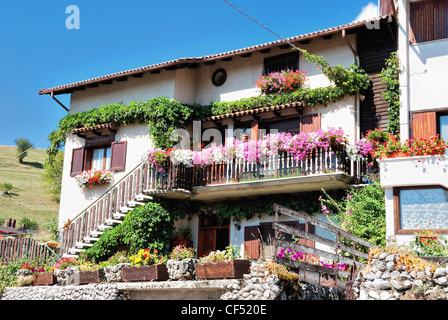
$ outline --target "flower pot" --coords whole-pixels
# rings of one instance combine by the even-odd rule
[[[70,284],[75,285],[80,285],[94,283],[100,283],[100,279],[99,270],[89,270],[87,271],[77,271],[70,275],[69,282]]]
[[[57,248],[59,245],[59,243],[55,243],[51,242],[50,243],[46,243],[46,247],[47,246],[51,248]]]
[[[433,241],[437,241],[438,239],[438,235],[432,236],[426,236],[423,235],[419,236],[419,241],[426,245],[430,245],[432,242]]]
[[[204,263],[196,264],[196,279],[220,279],[243,278],[243,274],[249,274],[251,262],[248,260],[237,259],[239,260],[227,261],[223,261]]]
[[[139,281],[165,281],[169,279],[169,277],[166,265],[162,264],[147,266],[133,267],[122,267],[122,280],[126,282]]]
[[[49,272],[47,273],[43,273],[35,275],[34,276],[34,284],[35,286],[42,285],[53,285],[57,283],[57,281],[56,277],[53,272]]]
[[[386,158],[392,158],[405,157],[409,157],[410,155],[411,154],[401,151],[395,151],[390,154],[386,156],[388,157]]]

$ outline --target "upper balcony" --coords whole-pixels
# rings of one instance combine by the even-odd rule
[[[237,140],[231,145],[220,146],[196,152],[188,150],[177,150],[170,153],[162,150],[148,150],[148,161],[143,170],[143,190],[146,195],[168,198],[188,198],[199,201],[210,201],[241,197],[298,192],[347,188],[352,184],[360,183],[362,175],[372,171],[366,159],[362,160],[358,155],[354,155],[343,136],[342,130],[339,130],[340,139],[328,137],[338,129],[329,133],[322,130],[313,134],[283,134],[275,135],[263,140],[242,142]],[[309,140],[311,136],[315,137],[314,141]],[[326,134],[328,138],[321,138]]]

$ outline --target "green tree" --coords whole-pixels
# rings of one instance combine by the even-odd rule
[[[47,192],[51,195],[54,200],[58,202],[60,201],[60,197],[62,178],[63,167],[64,157],[64,152],[59,151],[55,158],[53,162],[47,161],[44,166],[44,172],[42,176],[42,181],[43,185]]]
[[[18,158],[20,163],[23,163],[23,159],[27,156],[27,150],[29,150],[33,145],[30,140],[29,140],[25,138],[17,138],[19,139],[15,139],[14,141],[17,146],[17,150]]]

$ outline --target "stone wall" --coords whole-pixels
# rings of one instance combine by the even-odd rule
[[[448,266],[438,265],[402,252],[395,251],[387,252],[378,251],[372,255],[367,267],[360,271],[354,283],[355,294],[358,300],[448,300]]]
[[[287,281],[280,279],[277,273],[271,273],[265,263],[252,262],[250,274],[245,274],[243,279],[215,280],[192,280],[194,273],[192,267],[196,261],[186,261],[184,266],[176,265],[170,272],[171,280],[156,282],[121,282],[121,269],[125,264],[104,268],[102,278],[102,283],[83,285],[70,285],[70,278],[74,270],[68,270],[57,274],[58,284],[51,286],[34,286],[12,287],[5,288],[0,300],[117,300],[164,299],[164,297],[172,299],[191,299],[191,292],[209,292],[198,296],[202,296],[208,299],[235,300],[343,300],[346,294],[342,289],[315,286],[305,282],[300,282],[299,279]],[[179,274],[182,269],[187,272],[187,276]]]

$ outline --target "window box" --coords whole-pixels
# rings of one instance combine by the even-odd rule
[[[72,274],[70,275],[70,279],[69,283],[73,285],[80,285],[94,283],[100,283],[100,277],[99,270],[90,270],[86,271],[76,271]]]
[[[43,273],[35,275],[34,276],[34,284],[35,286],[42,285],[53,285],[57,283],[57,280],[53,272],[49,272],[47,273]]]
[[[156,265],[145,266],[123,267],[122,270],[122,280],[126,282],[139,281],[167,281],[169,278],[168,270],[165,264],[158,264]]]
[[[92,188],[94,185],[107,184],[111,183],[113,180],[113,176],[111,172],[106,170],[101,170],[91,169],[93,170],[84,171],[78,174],[75,178],[81,188],[83,187],[87,187]]]
[[[212,262],[196,264],[196,279],[222,279],[243,278],[243,274],[249,274],[251,262],[249,260],[237,259],[238,260]]]

